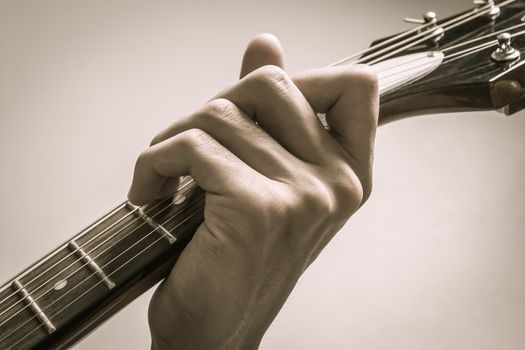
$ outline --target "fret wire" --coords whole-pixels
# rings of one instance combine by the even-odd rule
[[[83,246],[76,249],[71,252],[60,260],[55,263],[27,283],[28,285],[33,281],[52,269],[69,257],[72,256],[85,246],[93,240],[88,240]],[[123,219],[127,218],[131,214],[134,212],[130,212],[122,218],[110,226],[106,229],[102,231],[93,238],[95,238],[106,232],[116,224],[120,223]],[[16,302],[0,313],[0,317],[13,307],[20,302]],[[76,263],[81,260],[80,258],[74,261],[60,272],[67,269]],[[36,288],[32,292],[37,291],[49,281],[49,279],[42,284]],[[91,253],[94,250],[98,248],[101,244],[100,244],[89,252]],[[132,222],[126,225],[123,229],[129,226]],[[18,291],[17,289],[12,295],[16,294]],[[104,241],[102,243],[106,242],[111,236]],[[117,234],[121,232],[122,228],[121,230],[117,231]],[[76,240],[72,238],[69,242]],[[11,295],[4,299],[7,300]],[[63,250],[64,248],[60,249]],[[82,238],[83,237],[77,237]]]
[[[72,238],[57,248],[53,253],[48,255],[39,264],[10,280],[0,290],[8,288],[11,283],[16,279],[19,279],[25,276],[39,266],[47,261],[59,252],[67,247],[68,243],[73,240],[77,240],[83,237],[95,228],[118,212],[126,206],[128,202],[126,201],[118,206],[108,214],[104,216]],[[132,211],[93,237],[83,244],[80,248],[82,248],[106,232],[114,226],[131,215],[133,215],[133,211]],[[57,265],[77,252],[73,251],[38,275],[34,277],[28,282],[26,282],[28,285]],[[177,190],[177,194],[188,186],[192,184],[191,178],[187,182]],[[15,291],[15,292],[3,299],[0,303],[1,304],[19,291]],[[0,316],[2,316],[5,311],[1,311]],[[154,206],[151,210],[155,209]]]
[[[82,238],[97,226],[114,215],[126,206],[128,202],[126,201],[101,219],[81,232],[84,235],[77,235],[61,246],[55,251],[55,254],[51,254],[48,258],[42,261],[43,264],[59,252],[66,248],[70,241]],[[115,226],[141,208],[133,209],[133,210],[87,241],[80,246],[80,249],[84,247],[91,242]],[[26,283],[27,286],[50,270],[55,267],[69,257],[77,253],[79,249],[76,249],[49,267]],[[176,193],[177,194],[187,187],[192,185],[193,181],[191,179],[178,190]],[[1,304],[17,293],[18,290],[13,292],[2,300],[0,303]],[[17,304],[17,303],[11,305],[6,309],[0,312],[0,317]],[[28,273],[35,270],[34,269],[26,271],[28,272],[22,276],[15,277],[11,282],[15,280],[23,277]],[[158,202],[154,207],[150,208],[150,211],[154,210],[162,202]],[[98,248],[103,243],[112,237],[110,237],[89,252],[91,252]],[[126,225],[123,229],[135,222],[133,221]],[[73,265],[76,261],[66,267],[66,269]],[[42,285],[33,290],[33,292],[39,289]],[[191,188],[190,189],[183,194],[187,194]],[[134,220],[140,220],[140,217]],[[120,233],[120,230],[116,233],[116,234]],[[43,283],[49,282],[47,280]]]
[[[110,218],[117,213],[121,209],[125,208],[127,202],[125,202],[120,205],[113,211],[102,218],[96,222],[96,224],[91,225],[86,229],[81,232],[82,235],[78,235],[70,239],[54,251],[55,254],[51,254],[47,256],[45,260],[41,261],[44,263],[54,256],[59,252],[65,248],[66,248],[69,241],[78,239],[83,237],[87,234],[93,229],[97,226]],[[64,257],[28,282],[27,283],[29,284],[35,280],[40,277],[58,264],[63,261],[68,257],[74,254],[76,252],[71,252],[69,255]],[[29,273],[35,270],[38,266],[35,266],[34,268],[28,271],[22,275],[16,277],[12,280],[23,278],[25,276]],[[118,224],[122,220],[127,217],[123,217],[109,227],[105,230],[98,234],[100,235],[109,229],[114,225]],[[0,304],[4,302],[9,296],[0,302]],[[94,239],[98,237],[98,235],[92,238]],[[4,313],[2,312],[0,316]],[[132,213],[127,214],[131,215]],[[88,241],[86,244],[90,242]],[[13,292],[16,293],[17,291]]]
[[[105,267],[134,246],[151,235],[158,231],[154,229],[139,240],[115,257],[102,266],[101,268]],[[43,311],[47,310],[51,306],[53,305],[81,284],[87,280],[87,278],[81,282],[71,289],[66,292],[62,295],[56,299],[50,304],[43,308]],[[0,339],[0,343],[1,342],[30,321],[34,317],[27,320],[19,326],[6,336]],[[184,209],[181,209],[168,219],[164,221],[161,225],[165,225],[168,222],[174,219],[182,213]],[[200,199],[205,195],[201,194],[197,199],[198,200]],[[128,236],[137,230],[135,228]],[[88,278],[94,275],[94,272],[88,276]],[[43,296],[39,296],[41,297],[35,299],[36,302]],[[173,205],[169,203],[168,208]],[[9,319],[3,322],[6,323]],[[69,278],[72,274],[68,275]],[[14,315],[10,317],[11,319]]]
[[[115,214],[120,210],[126,207],[128,201],[125,201],[114,208],[108,213],[103,216],[85,228],[72,238],[62,244],[40,260],[35,263],[27,268],[22,272],[12,278],[5,283],[0,287],[0,292],[1,292],[9,288],[13,281],[17,279],[21,279],[47,261],[54,256],[63,249],[66,248],[69,241],[79,239],[83,237],[92,230]],[[192,183],[193,181],[189,176],[188,178],[189,180],[182,186],[177,190],[180,191]],[[2,303],[14,294],[13,294],[0,301],[0,305]],[[33,279],[35,279],[41,276],[40,274]],[[89,241],[84,244],[87,244],[91,241]],[[184,182],[184,178],[183,180],[180,182]],[[31,283],[32,281],[27,282]],[[42,272],[44,273],[48,271]]]
[[[69,257],[74,255],[79,250],[75,249],[75,250],[71,252],[67,255],[52,265],[35,277],[25,284],[29,285],[32,282],[46,273]],[[97,235],[93,239],[104,233],[115,225],[119,223],[133,213],[131,212],[126,215],[110,226],[106,229],[102,231]],[[0,317],[4,314],[17,304],[20,302],[16,302],[0,313]],[[32,291],[34,292],[40,289],[46,283],[50,280],[46,280],[45,282]],[[75,240],[74,238],[67,243],[65,247],[61,248],[60,251],[64,250],[67,246],[68,243]],[[16,294],[19,291],[17,290],[2,301],[6,300],[12,295]],[[74,264],[79,260],[76,260],[66,267],[66,269]],[[84,244],[88,244],[91,240],[87,242]],[[125,202],[124,205],[121,209],[125,207]],[[82,238],[82,236],[77,238]],[[86,234],[90,232],[88,231]],[[79,247],[80,249],[83,247]]]
[[[60,245],[54,250],[43,258],[27,268],[27,269],[17,275],[13,278],[9,280],[0,287],[0,292],[5,290],[10,287],[14,280],[22,278],[39,266],[47,261],[58,253],[62,249],[67,246],[68,243],[71,239],[68,240]],[[76,239],[81,238],[84,234],[88,232],[95,227],[115,214],[120,210],[125,207],[126,203],[127,202],[123,202],[113,209],[107,214],[102,217],[91,224],[86,228],[81,231],[75,236],[72,239]],[[1,304],[7,299],[3,299],[0,303]]]
[[[114,271],[107,276],[110,277],[119,270],[141,254],[148,249],[158,242],[164,239],[162,235],[152,243],[135,255],[130,259],[120,266]],[[53,317],[57,315],[101,283],[104,281],[99,281],[94,285],[84,292],[79,296],[62,308],[53,314],[49,316],[49,318]],[[203,210],[202,208],[191,214],[169,231],[172,232],[194,216],[201,212]],[[126,252],[130,249],[136,244],[144,239],[157,231],[154,229],[141,239],[114,258],[103,266],[103,267],[107,265],[118,257]],[[45,311],[48,307],[52,305],[59,300],[65,295],[85,281],[94,274],[92,274],[86,278],[70,290],[60,297],[56,299],[53,303],[47,306],[43,310]],[[15,344],[11,345],[10,349],[16,345],[21,341],[41,327],[40,326],[35,328],[31,331],[18,340]],[[26,324],[31,320],[35,318],[35,316],[32,317],[9,334],[0,340],[0,342],[2,341],[12,334],[21,327]],[[171,217],[163,222],[161,225],[164,225],[173,219],[178,215],[176,214]],[[198,200],[204,197],[204,194],[202,194],[196,199]]]
[[[94,259],[100,256],[118,243],[123,239],[132,234],[140,227],[146,224],[146,222],[142,222],[137,228],[133,229],[130,233],[113,243],[93,258]],[[107,238],[97,246],[88,252],[90,253],[99,247],[105,242],[119,234],[125,228],[136,221],[141,222],[140,216],[139,217],[121,229],[111,236]],[[81,258],[75,261],[62,270],[50,279],[31,292],[33,293],[38,290],[51,280],[57,277],[62,273],[66,271],[70,267],[76,263],[82,260]],[[89,263],[84,263],[84,264],[68,275],[63,279],[66,279],[70,277],[87,265]],[[21,309],[7,319],[2,322],[3,324],[27,308],[27,306]],[[172,202],[151,217],[155,217],[162,212],[172,206]],[[38,301],[48,293],[54,289],[51,288],[34,300]],[[16,305],[20,303],[20,300],[12,305],[7,309],[2,313],[4,313]],[[193,188],[189,188],[184,194],[185,196]],[[176,215],[182,212],[183,208],[175,214]],[[186,187],[188,187],[192,182],[190,181]],[[150,209],[152,211],[158,204]]]

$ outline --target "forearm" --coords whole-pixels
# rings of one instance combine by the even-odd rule
[[[150,325],[151,336],[152,340],[151,349],[154,350],[215,350],[257,350],[259,346],[266,329],[247,329],[246,327],[231,325],[224,325],[221,330],[217,329],[212,331],[202,329],[199,327],[185,325],[181,325],[168,334],[163,334],[163,330],[159,330]]]
[[[161,285],[155,293],[149,307],[149,323],[152,341],[151,350],[179,349],[188,350],[196,349],[203,350],[220,350],[224,349],[233,350],[254,350],[258,349],[260,342],[273,318],[266,320],[266,315],[262,315],[251,312],[247,302],[242,302],[246,307],[235,310],[234,306],[229,308],[226,317],[217,317],[217,311],[213,309],[226,301],[208,296],[204,298],[210,304],[206,306],[204,302],[199,303],[197,310],[190,310],[192,303],[181,303],[174,294],[171,289]],[[196,291],[188,293],[195,296]]]

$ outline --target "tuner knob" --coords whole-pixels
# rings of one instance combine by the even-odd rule
[[[436,13],[432,11],[429,11],[423,14],[423,19],[405,18],[404,19],[405,22],[410,23],[423,25],[426,27],[425,30],[432,34],[427,42],[433,46],[434,46],[442,39],[444,35],[444,31],[442,27],[437,25],[437,21],[438,21]]]
[[[423,19],[405,18],[404,17],[404,21],[408,23],[419,24],[433,24],[437,22],[437,17],[436,13],[432,11],[427,12],[423,14]]]
[[[488,13],[487,12],[487,17],[488,17],[493,20],[494,19],[500,15],[501,11],[500,7],[495,4],[493,0],[473,0],[474,4],[479,5],[479,7],[483,7],[487,5],[490,5],[490,9]]]
[[[520,58],[520,52],[511,46],[512,35],[508,33],[502,33],[497,36],[498,43],[498,47],[491,55],[492,60],[499,62],[508,62],[516,60]]]

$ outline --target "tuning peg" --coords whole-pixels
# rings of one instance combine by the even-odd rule
[[[421,25],[426,25],[425,30],[432,34],[428,41],[430,45],[434,46],[442,39],[444,35],[444,31],[442,27],[437,25],[437,17],[436,13],[432,11],[429,11],[423,14],[423,19],[404,18],[404,21],[408,23],[420,24]]]
[[[508,62],[516,60],[520,58],[520,52],[511,46],[512,35],[508,33],[502,33],[497,36],[498,44],[498,48],[492,52],[491,57],[495,62]]]
[[[427,24],[431,23],[433,24],[437,22],[437,14],[431,11],[429,11],[424,14],[423,15],[423,19],[404,18],[404,21],[408,23],[419,24]]]
[[[487,17],[494,19],[500,15],[501,11],[500,7],[495,4],[493,0],[474,0],[473,3],[482,7],[489,5],[490,5],[490,9],[488,13],[487,12]]]

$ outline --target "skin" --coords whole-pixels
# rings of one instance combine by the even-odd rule
[[[250,43],[244,56],[240,80],[214,97],[194,113],[178,120],[155,137],[150,148],[146,149],[138,158],[129,197],[130,202],[141,205],[173,192],[178,185],[180,176],[191,175],[206,194],[204,221],[167,278],[157,289],[150,303],[149,318],[153,349],[257,349],[265,332],[279,311],[302,274],[347,220],[366,200],[371,192],[373,149],[378,113],[377,81],[366,66],[327,68],[308,71],[292,78],[283,70],[283,53],[277,38],[266,34],[257,37]],[[329,130],[325,129],[315,113],[326,113]]]

